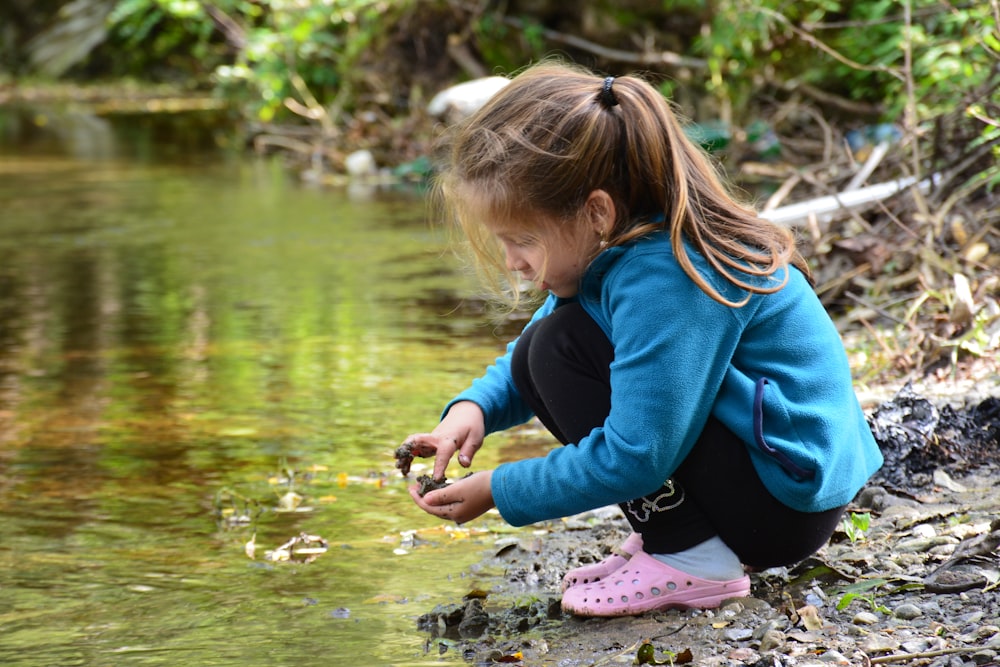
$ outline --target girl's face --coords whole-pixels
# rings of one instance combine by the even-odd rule
[[[504,225],[491,226],[491,230],[503,246],[507,268],[534,284],[537,289],[550,292],[559,297],[568,298],[577,295],[580,280],[589,263],[599,250],[600,237],[590,226],[570,223],[565,231],[558,230],[554,224],[541,225],[541,231],[528,231],[524,226]]]

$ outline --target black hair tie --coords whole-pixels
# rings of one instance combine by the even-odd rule
[[[612,87],[615,77],[609,76],[604,79],[602,90],[599,95],[599,98],[602,103],[609,108],[613,107],[619,104],[619,102],[613,91]]]

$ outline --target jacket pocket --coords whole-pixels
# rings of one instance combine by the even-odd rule
[[[785,453],[771,446],[764,437],[763,411],[764,392],[769,382],[766,378],[762,377],[756,383],[753,410],[753,429],[755,443],[760,450],[777,461],[786,472],[798,481],[812,480],[816,474],[815,470],[806,469],[796,463]]]

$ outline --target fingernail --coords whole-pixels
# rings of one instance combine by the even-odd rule
[[[470,463],[469,459],[466,455],[462,454],[458,456],[458,459],[460,464],[467,467]]]

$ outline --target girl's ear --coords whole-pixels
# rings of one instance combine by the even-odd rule
[[[596,234],[603,239],[607,239],[613,229],[616,218],[614,202],[609,194],[600,188],[591,192],[585,204],[585,209]]]

